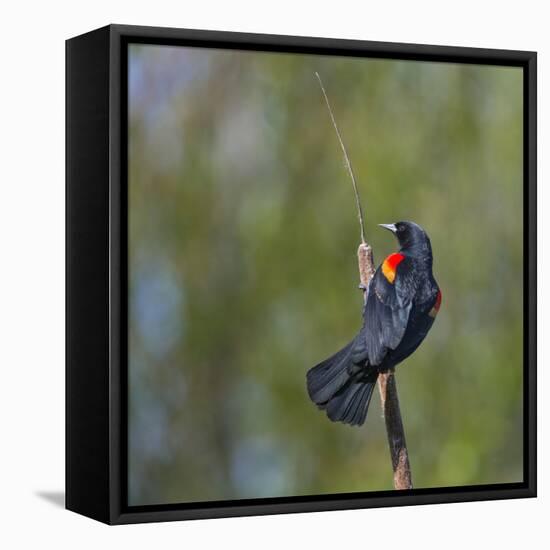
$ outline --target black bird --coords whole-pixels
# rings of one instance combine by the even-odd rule
[[[368,285],[366,303],[363,310],[363,325],[357,336],[339,352],[309,370],[307,374],[307,387],[310,398],[321,409],[325,410],[329,420],[358,426],[364,423],[372,394],[379,373],[390,370],[414,352],[426,336],[432,325],[441,305],[441,293],[432,273],[433,258],[430,240],[425,231],[415,223],[407,221],[380,225],[393,232],[397,238],[400,246],[399,251],[387,257],[378,268]]]

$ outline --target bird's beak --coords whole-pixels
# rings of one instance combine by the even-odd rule
[[[396,224],[379,224],[379,226],[384,228],[387,229],[393,233],[396,233],[397,229],[395,225]]]

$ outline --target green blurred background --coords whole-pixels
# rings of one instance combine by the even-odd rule
[[[396,370],[415,487],[441,487],[522,481],[522,239],[522,72],[519,68],[131,45],[129,56],[129,505],[382,490],[392,488],[391,465],[377,391],[363,428],[331,423],[307,398],[305,371],[346,344],[360,327],[362,303],[356,259],[359,231],[352,189],[314,72],[321,74],[354,165],[365,210],[368,241],[373,245],[376,263],[397,247],[391,235],[375,224],[414,219],[429,232],[434,252],[434,272],[443,293],[443,305],[431,333],[417,352]]]

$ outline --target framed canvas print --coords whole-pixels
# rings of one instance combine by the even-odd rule
[[[536,53],[530,52],[369,42],[111,25],[67,41],[67,394],[66,508],[110,524],[525,497],[536,496],[536,217]]]

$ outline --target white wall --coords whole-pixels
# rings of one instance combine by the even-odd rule
[[[549,133],[548,82],[550,51],[545,3],[531,0],[488,2],[466,0],[450,3],[427,0],[379,2],[340,0],[334,2],[283,0],[268,3],[237,0],[222,2],[117,1],[67,2],[55,1],[6,3],[2,7],[0,110],[1,161],[0,166],[0,357],[0,518],[0,546],[4,548],[119,548],[204,547],[275,548],[286,547],[392,548],[403,542],[405,548],[520,548],[548,539],[548,480],[543,463],[548,460],[548,438],[542,439],[542,428],[548,425],[548,407],[540,397],[548,389],[545,368],[549,353],[542,348],[542,314],[539,318],[539,499],[193,522],[108,528],[63,510],[51,502],[51,493],[59,494],[64,484],[64,39],[111,22],[152,25],[408,42],[535,50],[539,51],[539,194],[540,240],[550,237],[550,226],[543,218],[549,195],[542,185],[548,166]],[[548,252],[539,247],[540,282],[549,276]],[[548,285],[540,288],[539,307],[548,322]]]

